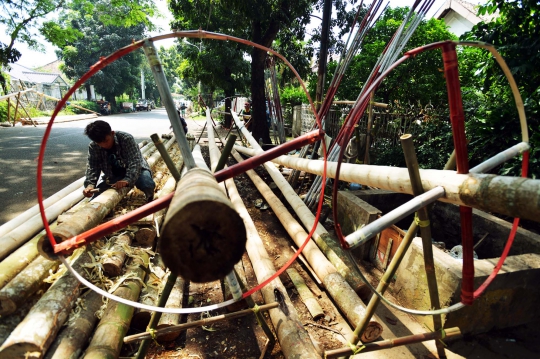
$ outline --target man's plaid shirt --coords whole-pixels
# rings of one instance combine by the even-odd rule
[[[148,164],[141,154],[140,150],[132,135],[128,133],[120,131],[115,131],[114,137],[115,145],[115,151],[116,157],[124,163],[126,168],[126,174],[123,180],[127,181],[132,187],[139,177],[142,169],[150,169]],[[84,183],[85,188],[91,185],[95,186],[102,171],[105,175],[105,180],[113,178],[112,166],[108,158],[108,152],[92,141],[89,146],[86,174],[86,179]]]

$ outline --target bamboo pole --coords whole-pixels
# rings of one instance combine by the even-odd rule
[[[43,257],[38,257],[16,276],[5,286],[0,291],[0,316],[6,316],[16,311],[18,307],[22,304],[39,289],[44,285],[43,280],[49,276],[50,272],[54,272],[59,266],[59,261],[51,261]]]
[[[303,254],[323,283],[328,293],[334,300],[338,306],[352,325],[356,326],[366,314],[366,307],[356,293],[314,243],[310,241],[303,250]],[[307,237],[308,234],[289,212],[273,192],[252,169],[246,172],[272,209],[297,246],[301,246]],[[382,332],[383,328],[376,320],[371,319],[368,326],[362,338],[362,342],[368,342],[376,340]],[[238,154],[233,152],[233,156],[239,161],[243,160]]]
[[[129,327],[134,311],[133,307],[113,301],[109,301],[106,309],[95,331],[92,339],[84,355],[83,359],[115,359],[119,356],[124,337]],[[134,258],[128,272],[128,273],[135,278],[126,280],[114,293],[117,296],[134,301],[139,297],[142,285],[141,281],[145,278],[145,271],[148,266],[148,253],[140,251],[140,258]]]
[[[430,299],[431,308],[435,310],[440,309],[440,304],[437,281],[435,270],[435,266],[433,254],[431,229],[427,207],[423,207],[416,212],[419,219],[424,258],[424,263]],[[412,135],[407,134],[400,137],[405,157],[407,167],[409,171],[411,184],[415,196],[421,195],[424,191],[421,179],[419,172],[419,168],[413,142]],[[434,331],[437,332],[443,328],[441,315],[434,315],[433,318]],[[444,349],[444,344],[439,340],[435,340],[439,358],[447,358]]]
[[[96,313],[103,303],[102,297],[96,292],[89,290],[85,295],[81,297],[83,301],[82,310],[77,314],[75,319],[66,326],[59,334],[51,345],[46,354],[45,359],[74,359],[79,358],[85,345],[90,337],[94,329],[98,319]]]
[[[295,287],[303,302],[314,320],[318,320],[324,316],[324,312],[313,294],[306,284],[303,279],[297,271],[293,268],[289,267],[286,271]]]
[[[468,206],[488,212],[494,212],[515,217],[537,221],[540,216],[540,207],[536,205],[540,200],[540,180],[534,179],[471,173],[465,174],[458,174],[454,171],[429,169],[419,169],[423,187],[426,192],[437,187],[443,187],[446,193],[439,200],[444,202]],[[361,165],[342,163],[340,173],[340,180],[362,184],[399,193],[413,194],[407,169],[387,166]],[[281,156],[271,161],[284,166],[301,170],[322,176],[324,161],[318,160],[300,159],[288,156]],[[336,163],[327,162],[327,176],[335,179]],[[251,156],[263,152],[236,146],[234,148],[240,152]]]
[[[70,220],[59,224],[52,233],[57,243],[73,237],[98,225],[103,219],[120,201],[131,188],[125,187],[119,190],[113,189],[109,189],[105,191],[99,196],[84,205],[71,215]],[[38,249],[41,255],[51,258],[55,258],[56,256],[47,236],[45,234],[38,242]]]
[[[43,229],[43,222],[39,213],[30,218],[21,225],[9,232],[0,239],[0,259],[3,259],[13,251],[31,238],[37,233]],[[72,192],[64,198],[49,206],[45,211],[48,220],[53,221],[63,212],[70,208],[84,197],[82,193],[82,188],[79,189]]]
[[[123,265],[125,260],[127,256],[124,246],[128,246],[131,245],[132,239],[132,234],[128,232],[117,236],[114,239],[114,243],[110,249],[111,252],[113,252],[111,256],[104,259],[102,263],[103,269],[106,275],[110,277],[115,277],[121,274]]]
[[[17,119],[18,109],[19,103],[20,93],[19,93],[16,98],[16,104],[14,113],[14,117],[13,122],[15,126],[15,124]]]
[[[27,89],[27,90],[16,92],[18,93],[13,93],[1,96],[0,97],[0,101],[7,100],[13,97],[15,97],[19,95],[20,94],[25,94],[29,92],[35,92],[35,90],[33,89]]]
[[[100,114],[91,110],[85,108],[77,105],[71,104],[69,106],[77,108],[91,113],[95,114],[99,116]],[[42,93],[35,91],[43,97],[58,102],[62,99],[60,99],[56,98]]]
[[[165,308],[182,308],[182,302],[185,282],[183,278],[177,277],[174,285],[171,291],[166,303]],[[157,333],[166,328],[170,328],[175,327],[180,324],[181,314],[163,313],[160,318],[157,327]],[[163,332],[163,334],[157,334],[158,340],[164,342],[168,342],[177,339],[180,334],[180,331],[174,331],[170,332]]]
[[[39,237],[44,234],[42,232],[36,236],[5,259],[0,262],[0,290],[24,268],[38,256],[37,243]]]
[[[276,301],[277,292],[282,301],[279,309],[273,309],[269,311],[270,317],[283,352],[286,358],[320,358],[319,354],[315,348],[307,332],[299,320],[297,313],[288,296],[285,288],[279,279],[280,278],[276,278],[261,289],[262,294],[266,303],[271,303]],[[259,283],[261,283],[273,275],[275,271],[272,259],[268,256],[261,239],[258,234],[254,224],[239,194],[233,179],[229,179],[225,181],[233,205],[244,221],[246,227],[247,235],[246,249],[249,255],[256,276]],[[287,313],[283,312],[287,309]]]
[[[29,353],[37,357],[41,357],[50,345],[67,319],[72,306],[79,296],[80,283],[70,272],[66,272],[52,285],[32,308],[23,321],[19,324],[0,348],[0,357],[8,359],[15,358],[23,358]],[[86,252],[80,255],[73,266],[76,271],[81,272],[84,264],[91,262],[91,258]]]

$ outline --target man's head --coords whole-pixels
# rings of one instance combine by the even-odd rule
[[[246,110],[249,110],[251,106],[250,102],[245,102],[244,106]]]
[[[87,125],[83,133],[91,139],[94,142],[104,149],[109,149],[113,147],[114,143],[114,132],[106,121],[98,120]]]

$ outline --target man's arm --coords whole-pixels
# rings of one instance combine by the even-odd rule
[[[125,133],[124,132],[121,138],[123,155],[125,155],[126,167],[126,174],[123,180],[127,182],[129,186],[134,186],[135,183],[140,176],[143,159],[140,151],[138,146],[135,141],[132,135]]]
[[[99,178],[101,171],[99,159],[97,151],[92,147],[92,144],[89,145],[87,160],[86,171],[86,178],[84,182],[85,189],[83,191],[83,196],[90,197],[94,194],[91,192],[95,187]]]

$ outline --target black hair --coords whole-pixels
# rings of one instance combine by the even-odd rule
[[[107,122],[100,120],[96,120],[96,121],[89,123],[84,130],[84,134],[92,140],[93,142],[98,143],[103,142],[106,138],[106,136],[110,134],[112,130],[110,126]]]

